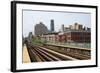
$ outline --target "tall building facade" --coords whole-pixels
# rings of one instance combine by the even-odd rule
[[[35,29],[35,35],[40,35],[48,33],[48,29],[47,28],[41,21],[39,24],[36,24]]]
[[[62,24],[62,30],[64,33],[64,24]]]
[[[74,29],[77,30],[82,30],[83,28],[84,27],[80,24],[76,23],[74,25]]]
[[[83,30],[83,25],[76,23],[74,25],[70,25],[69,28],[75,30]]]
[[[31,43],[32,40],[32,36],[33,38],[32,32],[29,32],[28,39]]]
[[[51,22],[50,26],[51,24],[51,32],[52,32],[56,31],[54,29],[54,20],[52,18]]]

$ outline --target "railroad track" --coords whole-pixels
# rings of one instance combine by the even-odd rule
[[[31,43],[27,43],[26,45],[28,49],[29,55],[32,63],[33,62],[43,62],[47,61],[45,62],[50,61],[59,61],[72,60],[76,60],[78,59],[65,55],[60,53],[46,48],[44,47],[34,45]]]
[[[42,46],[44,47],[54,51],[57,52],[70,56],[80,60],[86,60],[92,58],[89,56],[80,54],[72,52],[68,52],[65,50],[63,50],[59,49],[61,50],[52,48],[46,46]]]

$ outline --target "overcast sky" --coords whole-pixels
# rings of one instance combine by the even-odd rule
[[[53,19],[54,20],[55,30],[55,31],[59,31],[57,30],[61,29],[61,25],[64,24],[65,27],[69,27],[67,26],[72,25],[77,22],[78,23],[84,25],[82,26],[90,27],[91,25],[91,14],[89,13],[82,13],[76,12],[78,13],[70,12],[56,12],[42,11],[35,11],[23,10],[23,36],[26,37],[28,36],[29,32],[32,32],[34,35],[34,26],[39,23],[42,22],[45,24],[45,27],[46,25],[49,30],[50,28],[50,20]]]

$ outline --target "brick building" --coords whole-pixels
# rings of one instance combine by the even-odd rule
[[[56,32],[49,32],[51,33],[44,34],[41,36],[41,40],[43,40],[47,42],[56,42],[57,41],[57,37],[58,33]]]
[[[65,32],[62,34],[57,35],[59,36],[58,39],[60,42],[75,42],[86,43],[90,43],[91,41],[91,32],[90,31],[82,30],[78,31],[80,30],[72,30]]]

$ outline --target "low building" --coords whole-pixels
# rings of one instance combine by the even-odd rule
[[[70,31],[62,32],[58,32],[60,33],[56,32],[44,34],[41,36],[41,40],[44,40],[46,42],[62,42],[65,43],[66,42],[77,43],[75,42],[80,43],[90,43],[91,41],[91,32],[90,31],[82,30],[78,31],[80,30],[68,30]]]
[[[41,40],[44,40],[46,42],[56,42],[57,41],[57,37],[58,33],[56,32],[52,32],[50,33],[44,34],[41,36]]]
[[[82,30],[78,31],[80,30],[69,30],[69,31],[62,33],[64,34],[59,34],[58,36],[60,37],[58,38],[60,42],[73,42],[86,43],[90,43],[91,41],[91,32],[90,31]]]

